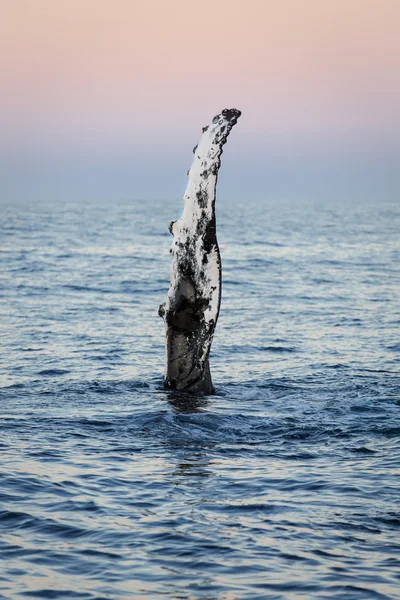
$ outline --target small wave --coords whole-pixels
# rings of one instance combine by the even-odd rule
[[[71,372],[68,370],[62,369],[58,369],[54,368],[56,369],[47,369],[37,372],[38,375],[45,376],[57,376],[67,374]]]
[[[400,343],[396,343],[398,344],[392,344],[394,345],[387,346],[387,349],[394,352],[400,352]]]
[[[280,346],[260,346],[257,348],[261,351],[277,353],[286,353],[284,352],[292,353],[297,352],[299,351],[292,347]]]
[[[118,293],[118,290],[114,289],[103,288],[84,286],[85,285],[69,284],[64,284],[62,287],[69,290],[73,291],[84,292],[99,292],[103,294],[113,294]]]

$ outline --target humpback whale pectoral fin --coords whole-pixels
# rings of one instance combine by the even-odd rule
[[[164,319],[166,327],[166,339],[167,359],[165,381],[167,387],[188,391],[195,394],[211,394],[214,390],[211,378],[209,362],[209,354],[219,313],[221,292],[221,262],[216,235],[215,196],[218,172],[221,164],[222,151],[231,130],[240,116],[240,111],[235,109],[225,109],[213,118],[209,126],[203,127],[200,142],[193,150],[195,155],[188,173],[189,179],[184,198],[184,211],[179,220],[170,224],[169,229],[175,238],[170,251],[172,255],[171,282],[168,293],[167,302],[160,306],[159,313]]]

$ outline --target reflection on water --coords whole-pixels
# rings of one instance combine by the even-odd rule
[[[170,404],[174,411],[179,414],[190,414],[194,413],[201,412],[209,406],[210,402],[207,398],[197,398],[183,392],[168,392],[167,397]]]
[[[192,455],[190,457],[186,458],[186,462],[178,463],[175,470],[172,474],[173,476],[186,477],[210,477],[213,473],[212,471],[213,461],[208,460],[206,455],[202,454]]]

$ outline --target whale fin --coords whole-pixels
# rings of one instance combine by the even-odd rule
[[[226,109],[213,118],[209,126],[203,127],[201,139],[194,149],[194,160],[188,173],[189,179],[184,198],[184,208],[182,216],[176,221],[171,223],[170,230],[173,236],[172,252],[171,281],[166,301],[159,312],[166,324],[166,343],[167,351],[165,381],[166,387],[188,391],[195,394],[210,394],[214,393],[209,364],[209,353],[220,309],[221,289],[221,262],[216,233],[215,200],[218,172],[220,167],[222,150],[230,132],[242,113],[236,109]]]

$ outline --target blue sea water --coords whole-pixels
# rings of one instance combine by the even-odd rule
[[[0,599],[36,598],[93,600],[142,598],[251,600],[256,599],[400,599],[400,465],[399,206],[381,201],[344,203],[255,201],[249,198],[234,202],[227,199],[218,202],[218,229],[223,265],[222,307],[210,361],[217,396],[195,400],[162,389],[164,361],[164,327],[156,312],[168,289],[170,259],[168,223],[181,214],[182,200],[152,201],[2,203],[0,221],[0,337]]]

